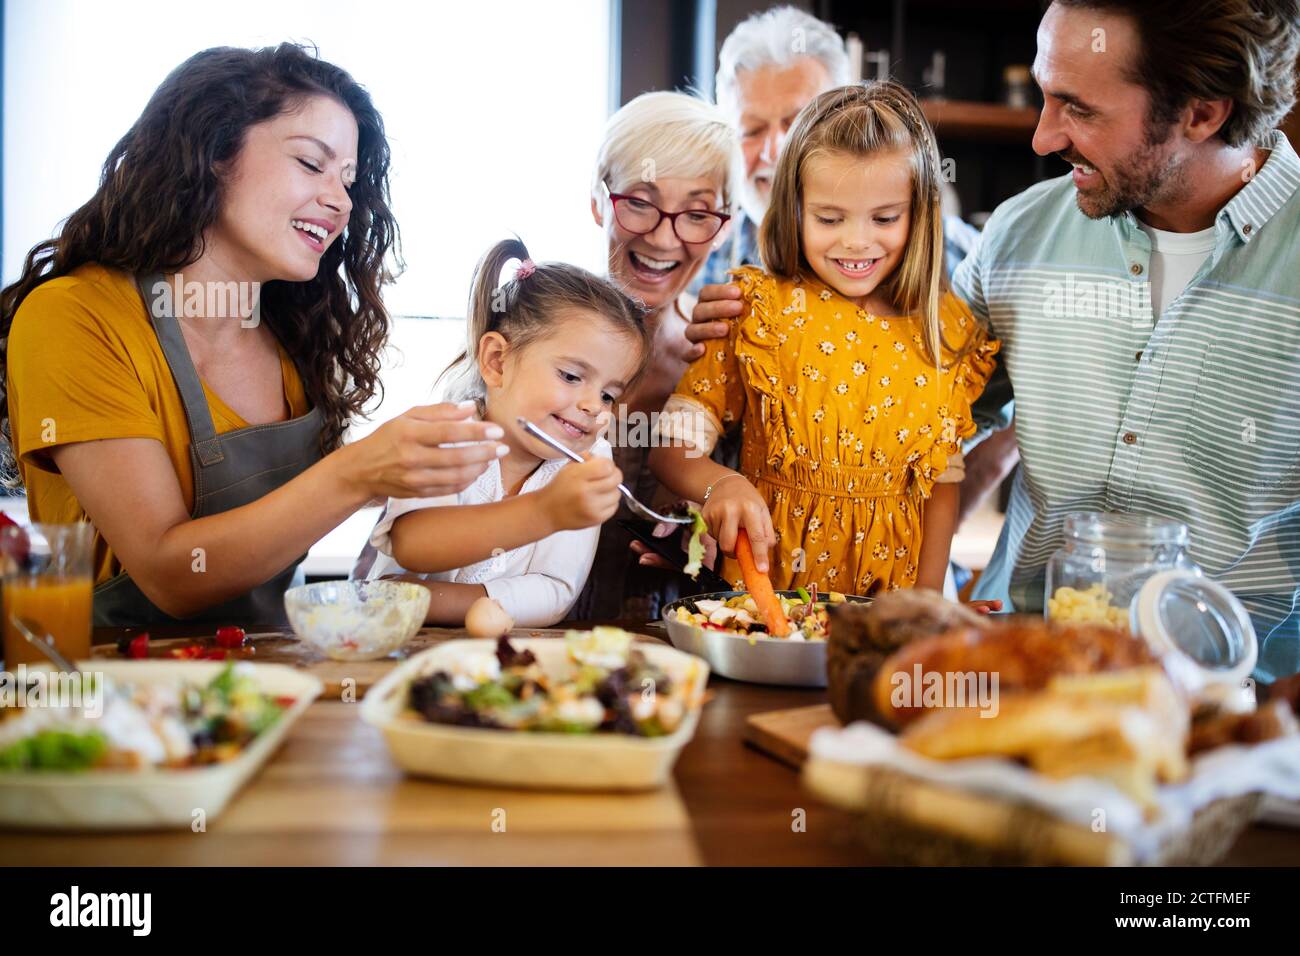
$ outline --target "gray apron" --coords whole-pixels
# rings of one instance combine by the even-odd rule
[[[225,512],[259,499],[297,476],[321,458],[320,439],[323,419],[316,407],[299,418],[217,434],[202,386],[174,314],[157,315],[151,290],[162,278],[156,275],[138,282],[143,300],[182,400],[190,433],[190,455],[194,478],[192,518]],[[286,569],[241,596],[185,620],[218,624],[285,624],[284,591],[302,580],[299,565],[305,554]],[[145,626],[179,622],[154,606],[125,571],[94,589],[93,619],[95,626]]]

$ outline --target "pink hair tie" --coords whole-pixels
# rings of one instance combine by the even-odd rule
[[[521,261],[515,273],[515,280],[517,281],[525,279],[532,275],[536,270],[536,265],[531,258],[526,258]]]

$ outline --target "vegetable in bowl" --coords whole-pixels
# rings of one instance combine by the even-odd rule
[[[794,595],[776,594],[789,629],[784,633],[773,634],[760,616],[758,605],[753,595],[744,593],[723,599],[682,599],[671,613],[676,621],[706,630],[720,631],[751,638],[772,637],[798,641],[825,641],[829,633],[828,605],[844,602],[845,596],[831,591],[826,602],[814,602],[805,590],[799,589]]]

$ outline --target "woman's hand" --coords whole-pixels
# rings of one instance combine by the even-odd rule
[[[775,535],[768,506],[756,489],[750,482],[737,474],[736,478],[717,479],[714,483],[714,489],[703,509],[703,515],[711,533],[715,535],[719,549],[729,555],[734,555],[737,532],[742,526],[748,534],[754,555],[756,568],[763,573],[768,572],[768,552],[775,542]]]
[[[686,338],[693,344],[685,357],[691,361],[703,356],[706,350],[705,343],[711,340],[727,338],[729,331],[728,320],[738,318],[744,310],[740,287],[734,284],[713,284],[703,286],[700,290],[698,300],[692,312],[691,323],[685,330]]]
[[[967,602],[967,606],[979,614],[986,615],[992,612],[999,612],[1002,610],[1003,602],[997,598],[992,600],[980,600]]]
[[[556,531],[581,529],[602,524],[614,515],[619,505],[621,473],[609,458],[587,455],[585,462],[565,465],[547,485],[538,493]]]
[[[474,403],[445,403],[415,407],[381,426],[365,438],[345,446],[337,452],[346,483],[370,498],[436,497],[461,492],[484,472],[490,462],[506,453],[508,447],[497,442],[505,433],[497,424],[473,420]]]

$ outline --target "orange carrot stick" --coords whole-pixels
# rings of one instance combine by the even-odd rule
[[[745,587],[754,600],[759,613],[771,635],[782,637],[789,633],[790,626],[768,575],[757,570],[751,544],[745,528],[738,531],[735,549],[735,556],[740,566]]]

